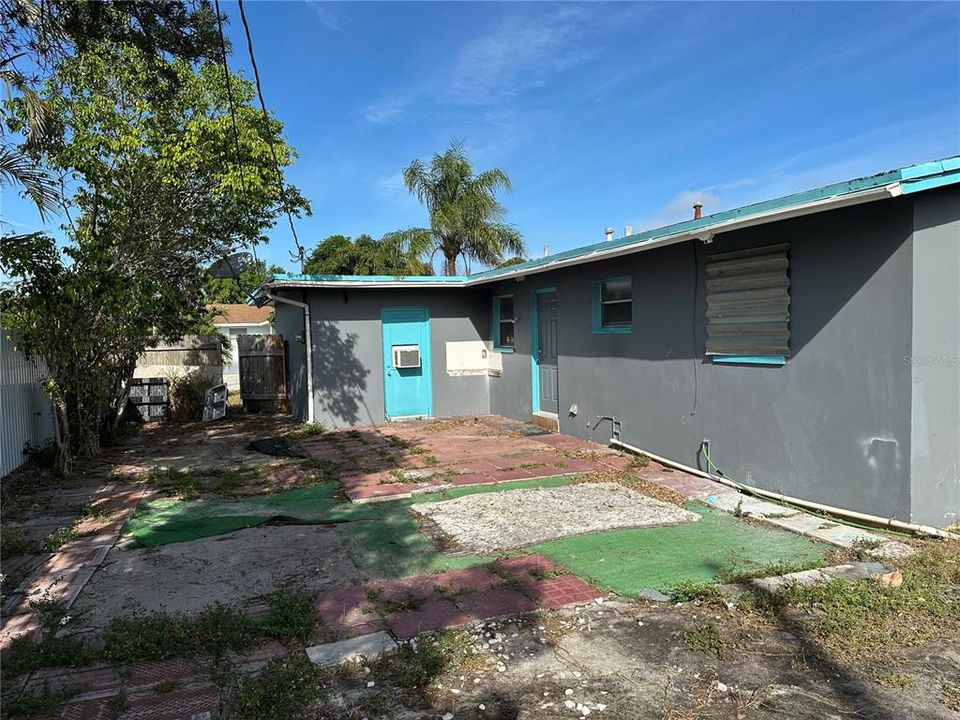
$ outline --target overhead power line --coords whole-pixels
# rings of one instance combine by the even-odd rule
[[[238,0],[239,11],[247,42],[249,56],[254,75],[256,90],[265,121],[269,129],[270,116],[264,99],[259,71],[256,62],[250,28],[245,13],[243,0]],[[305,260],[305,251],[299,241],[296,231],[292,213],[286,207],[286,214],[294,242],[297,249],[296,253],[290,253],[291,257],[299,261],[303,272]],[[281,193],[285,192],[283,174],[279,164],[272,138],[268,131],[267,140],[271,156],[276,172]]]

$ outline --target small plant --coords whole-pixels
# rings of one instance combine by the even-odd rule
[[[742,498],[740,498],[734,510],[733,515],[738,518],[744,517],[743,507],[743,503]]]
[[[56,637],[49,633],[39,643],[30,638],[20,637],[13,640],[5,654],[3,665],[3,677],[14,677],[48,667],[79,667],[88,663],[90,656],[88,648],[79,638],[72,636]]]
[[[150,615],[112,619],[107,629],[103,654],[106,660],[120,664],[146,660],[163,660],[191,653],[190,628],[187,622],[158,612]]]
[[[425,466],[430,467],[435,467],[440,464],[439,460],[433,455],[426,455],[423,459]]]
[[[725,641],[715,623],[705,623],[683,634],[684,642],[692,649],[699,651],[707,655],[714,655],[717,659],[722,660],[728,648],[727,642]]]
[[[633,470],[642,469],[648,466],[650,462],[649,456],[643,455],[633,455],[631,458],[627,467],[628,470]]]
[[[272,637],[289,638],[306,644],[312,633],[317,620],[314,611],[312,599],[308,596],[299,594],[290,590],[280,590],[271,594],[268,598],[269,612],[267,617],[260,626],[260,632],[264,635]]]
[[[942,687],[942,701],[947,707],[956,712],[960,712],[960,682],[948,681],[944,681]]]
[[[715,584],[711,583],[697,583],[689,581],[682,581],[671,588],[669,593],[672,598],[678,602],[687,602],[704,599],[718,598],[722,596]]]
[[[59,708],[70,699],[82,691],[82,687],[74,685],[52,692],[46,684],[43,689],[38,691],[30,690],[21,694],[14,699],[4,699],[3,706],[5,716],[28,718],[40,715],[45,716],[54,716]]]
[[[168,376],[167,380],[169,397],[172,409],[172,416],[175,421],[182,422],[196,421],[202,418],[206,392],[211,385],[210,380],[197,370],[189,373],[175,373]]]
[[[241,651],[250,647],[256,639],[256,629],[254,624],[242,610],[218,602],[202,612],[192,624],[190,639],[193,646],[198,650],[214,657],[221,657],[228,650]]]
[[[27,456],[27,461],[44,468],[53,468],[56,464],[57,454],[58,450],[55,441],[48,441],[50,442],[34,445],[28,442],[24,444],[23,454]]]
[[[238,469],[232,468],[226,468],[219,471],[219,482],[214,490],[219,494],[225,496],[229,496],[235,493],[247,483],[247,474]]]
[[[110,698],[105,705],[104,710],[104,717],[108,720],[119,720],[129,707],[129,703],[125,692],[121,690],[120,692]]]
[[[304,423],[284,433],[285,437],[289,438],[293,440],[298,440],[325,434],[328,428],[322,423],[317,422],[313,423]]]
[[[175,490],[178,495],[185,499],[196,498],[204,489],[195,474],[188,470],[181,470],[174,468],[166,468],[154,466],[149,469],[146,477],[147,481],[166,490]]]
[[[40,548],[36,542],[32,541],[24,528],[7,526],[7,528],[0,527],[0,557],[7,558],[14,556],[29,554],[37,552]]]
[[[303,652],[271,661],[261,675],[243,675],[238,678],[232,691],[226,695],[224,716],[235,720],[295,720],[312,716],[312,705],[324,697],[321,681],[321,671],[312,664]]]

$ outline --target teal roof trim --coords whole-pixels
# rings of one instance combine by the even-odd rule
[[[614,250],[626,246],[636,246],[639,251],[645,242],[683,233],[700,230],[708,231],[713,227],[729,221],[802,205],[820,200],[881,188],[898,182],[904,194],[913,193],[960,183],[960,155],[939,160],[905,167],[760,202],[734,209],[646,231],[609,241],[595,243],[525,262],[485,271],[469,276],[377,276],[282,274],[273,276],[268,283],[298,282],[311,283],[315,282],[350,283],[377,285],[381,283],[462,285],[467,282],[492,281],[502,276],[516,276],[526,270],[531,270],[560,261],[577,259],[597,252]]]
[[[467,280],[468,276],[399,276],[379,275],[375,276],[353,275],[327,275],[305,274],[275,274],[271,279],[276,281],[309,282],[357,282],[362,283],[399,282],[412,284],[423,283],[461,283]]]

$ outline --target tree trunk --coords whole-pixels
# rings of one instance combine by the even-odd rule
[[[456,255],[451,256],[445,255],[445,276],[457,276],[456,261]]]
[[[53,402],[54,433],[57,451],[56,469],[64,476],[69,476],[73,472],[69,422],[65,405],[61,402]]]

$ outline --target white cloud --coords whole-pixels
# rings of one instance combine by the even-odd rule
[[[338,32],[345,32],[337,13],[333,9],[333,3],[325,2],[322,0],[304,0],[315,16],[326,28]]]
[[[608,9],[602,14],[587,6],[558,6],[545,5],[508,14],[492,29],[466,42],[452,60],[434,73],[372,102],[360,111],[368,122],[383,124],[406,118],[417,104],[431,101],[461,108],[485,108],[501,110],[507,105],[566,71],[599,55],[603,48],[596,38],[622,21],[624,14],[635,13],[631,7]]]
[[[633,227],[635,232],[650,229],[654,229],[693,218],[693,204],[699,201],[703,206],[702,213],[707,215],[720,209],[720,197],[708,190],[689,190],[678,193],[671,201],[648,216],[634,223]]]
[[[383,196],[392,197],[407,193],[406,187],[403,179],[402,172],[398,171],[387,175],[380,176],[375,182],[378,193]]]
[[[398,95],[393,95],[381,99],[368,106],[364,111],[364,118],[371,123],[379,124],[383,124],[391,122],[397,119],[403,114],[409,98]]]

